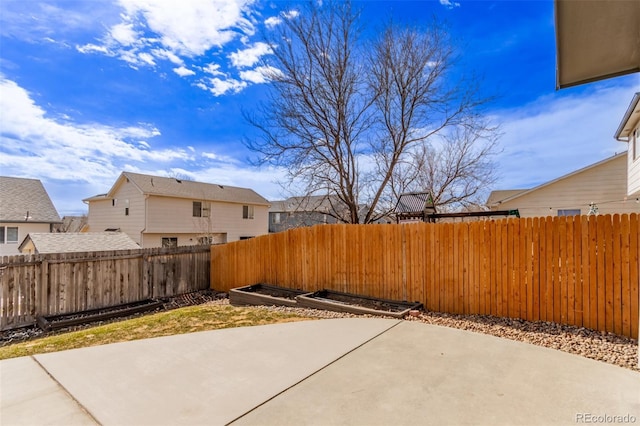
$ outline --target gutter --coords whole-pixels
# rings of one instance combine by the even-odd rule
[[[636,92],[627,110],[624,115],[622,120],[614,136],[617,141],[625,142],[629,142],[629,137],[621,138],[620,136],[623,131],[626,124],[629,120],[633,112],[637,106],[640,101],[640,92]]]

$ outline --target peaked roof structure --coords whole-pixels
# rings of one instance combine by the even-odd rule
[[[31,233],[27,235],[18,248],[21,252],[30,240],[39,254],[81,252],[102,251],[123,250],[138,249],[141,247],[131,239],[127,234],[120,232],[96,232],[94,233]]]
[[[431,193],[427,192],[416,192],[412,193],[404,193],[400,195],[395,211],[399,214],[414,213],[421,213],[425,212],[430,213],[435,213],[436,209],[434,203]]]
[[[337,207],[347,208],[336,196],[297,196],[278,201],[272,201],[270,211],[273,212],[319,212],[321,213],[334,212]]]
[[[9,177],[0,177],[0,222],[7,222],[55,223],[62,222],[50,198],[40,180],[23,178]]]
[[[88,201],[112,197],[118,187],[126,181],[130,182],[141,191],[144,195],[152,195],[213,201],[240,203],[246,203],[262,205],[269,205],[268,201],[251,189],[215,184],[192,181],[176,178],[162,177],[140,174],[129,172],[123,172],[108,193],[86,199],[83,201]]]
[[[533,188],[525,190],[508,190],[492,191],[488,198],[486,205],[490,208],[498,205],[504,202],[513,200],[537,190],[553,184],[557,182],[587,171],[624,156],[625,158],[628,153],[625,152],[617,154],[593,164],[565,175],[544,183]],[[500,193],[507,196],[501,196]]]

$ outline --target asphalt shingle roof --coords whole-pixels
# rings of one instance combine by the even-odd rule
[[[30,238],[39,254],[102,251],[121,250],[138,249],[141,247],[126,234],[121,232],[97,232],[93,233],[30,233],[21,244],[21,249]]]
[[[37,223],[59,223],[61,220],[50,198],[41,182],[36,179],[31,179],[11,177],[4,177],[0,176],[0,222],[25,222],[27,219],[27,211],[29,217],[27,221]]]
[[[143,194],[184,198],[188,198],[196,200],[202,200],[252,204],[269,205],[269,201],[264,198],[251,189],[224,185],[198,182],[175,178],[161,177],[127,172],[123,172],[122,175],[139,188]],[[97,196],[100,197],[108,196],[109,194]]]

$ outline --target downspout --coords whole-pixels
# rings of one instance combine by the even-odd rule
[[[148,194],[144,194],[144,222],[144,226],[142,230],[140,232],[140,244],[141,248],[144,248],[144,233],[145,233],[147,229],[148,215],[148,200],[149,196]]]

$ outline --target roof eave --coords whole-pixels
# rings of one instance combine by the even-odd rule
[[[624,115],[622,120],[614,136],[615,140],[626,142],[626,141],[620,139],[622,133],[626,125],[634,111],[637,108],[640,101],[640,92],[636,92],[633,97],[631,102],[627,110]]]

